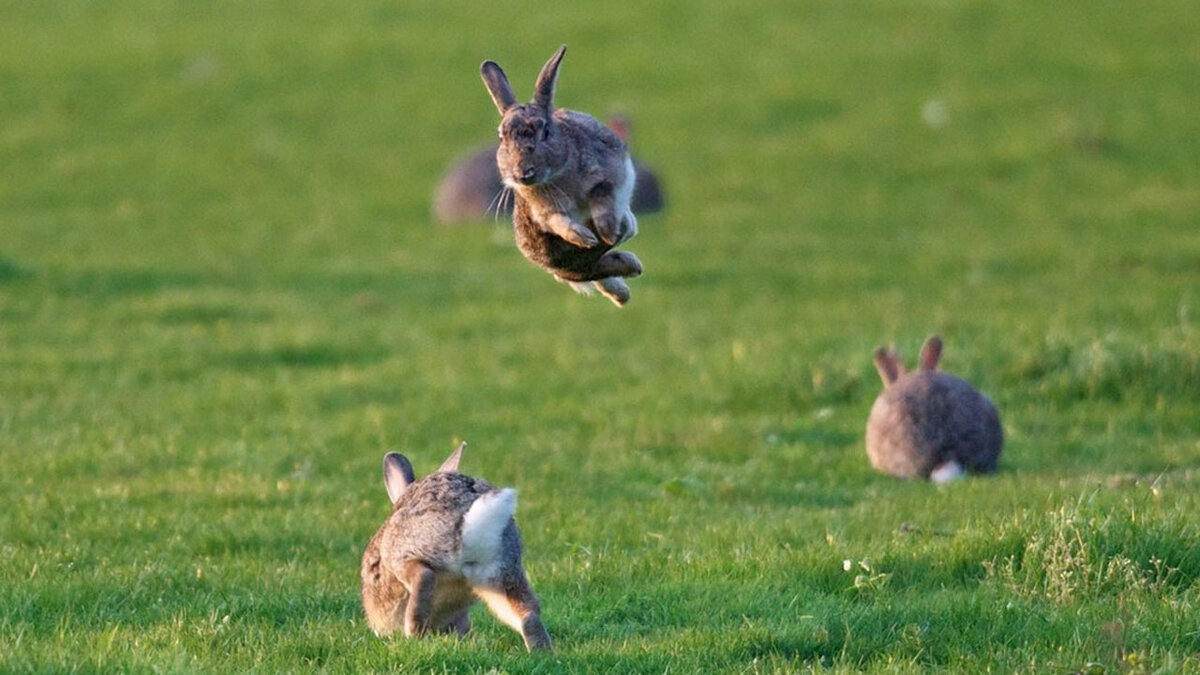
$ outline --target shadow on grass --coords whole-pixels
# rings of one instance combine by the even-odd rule
[[[273,313],[265,310],[221,304],[188,303],[163,309],[152,316],[155,321],[164,325],[209,325],[225,322],[240,322],[257,323],[266,322],[275,317]]]
[[[228,285],[227,280],[215,275],[188,271],[145,269],[120,269],[103,271],[95,270],[66,275],[57,279],[53,285],[54,290],[61,295],[86,297],[96,299],[117,298],[150,294],[166,290],[194,288],[205,286],[223,287]]]
[[[216,357],[217,364],[243,371],[283,368],[327,368],[345,366],[367,365],[379,362],[389,356],[389,350],[376,346],[348,347],[325,343],[302,346],[283,346],[266,349],[246,350],[227,354]]]
[[[29,278],[33,276],[31,272],[17,264],[15,261],[9,258],[0,256],[0,284],[18,282]]]
[[[771,430],[767,434],[772,442],[784,445],[802,445],[810,447],[826,449],[835,448],[840,449],[859,445],[863,434],[827,427],[806,425],[808,426]]]
[[[213,614],[234,616],[240,622],[259,622],[280,627],[312,621],[314,617],[335,617],[340,621],[356,620],[362,610],[353,588],[333,593],[307,591],[298,593],[278,588],[264,588],[260,593],[246,594],[245,589],[213,584],[184,575],[173,579],[139,579],[131,583],[89,584],[87,588],[64,587],[38,594],[36,602],[15,601],[7,604],[13,618],[38,633],[48,634],[66,625],[78,631],[110,629],[115,625],[133,626],[148,629],[183,616],[197,625],[205,623]]]

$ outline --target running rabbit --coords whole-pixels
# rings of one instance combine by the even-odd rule
[[[457,472],[465,442],[433,473],[415,482],[412,466],[404,456],[391,451],[384,457],[384,483],[393,505],[392,513],[365,548],[361,569],[363,606],[368,624],[378,636],[387,636],[402,628],[405,636],[417,636],[431,632],[466,634],[470,628],[468,609],[478,598],[483,600],[496,617],[522,634],[527,649],[551,649],[551,639],[540,619],[540,607],[523,571],[521,539],[513,516],[516,506],[516,491],[510,488],[498,490],[486,482]]]
[[[532,102],[519,104],[505,74],[495,62],[485,61],[481,66],[481,76],[502,118],[497,163],[503,182],[515,191],[514,230],[517,246],[526,258],[582,291],[590,284],[618,305],[626,304],[631,294],[623,278],[640,276],[643,266],[633,253],[610,250],[637,234],[637,221],[629,206],[636,175],[626,146],[612,130],[585,113],[553,108],[553,96],[565,45],[561,46],[543,67],[538,77]]]
[[[962,379],[936,371],[942,350],[942,340],[936,334],[927,340],[922,348],[917,372],[906,373],[896,351],[878,347],[874,354],[874,362],[884,384],[884,390],[875,401],[867,424],[866,445],[871,464],[877,470],[897,477],[930,479],[940,483],[955,479],[967,472],[986,473],[995,470],[1003,443],[1003,434],[998,411],[988,398]]]

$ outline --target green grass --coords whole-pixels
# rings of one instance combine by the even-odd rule
[[[805,670],[1200,671],[1200,115],[1195,114],[1200,51],[1189,3],[767,2],[548,4],[537,10],[438,2],[0,3],[0,653],[0,671],[441,671],[744,672]],[[500,226],[440,228],[430,223],[428,196],[447,158],[491,137],[497,119],[476,72],[483,57],[498,59],[526,97],[537,69],[558,43],[569,42],[558,102],[599,115],[621,107],[637,119],[636,152],[664,175],[670,205],[629,246],[647,266],[627,309],[575,295],[520,258]],[[515,635],[479,610],[470,639],[377,640],[362,622],[357,597],[359,553],[388,510],[378,468],[384,450],[401,449],[426,473],[462,439],[471,443],[464,470],[519,489],[528,567],[558,651],[527,656]],[[892,340],[909,359],[932,331],[947,339],[945,366],[987,390],[1003,413],[1007,442],[1000,475],[939,488],[878,477],[867,466],[861,433],[878,386],[869,351]],[[931,102],[947,111],[944,125],[922,121]]]

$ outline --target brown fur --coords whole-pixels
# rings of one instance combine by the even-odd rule
[[[402,630],[407,637],[435,633],[468,633],[470,626],[468,608],[481,597],[500,619],[522,633],[527,649],[550,649],[552,642],[540,619],[540,606],[526,578],[521,561],[522,547],[519,532],[511,515],[512,501],[504,502],[497,513],[509,519],[494,521],[503,528],[489,529],[493,524],[484,525],[469,548],[464,546],[464,528],[480,499],[503,499],[505,491],[498,491],[485,481],[457,473],[462,446],[434,473],[414,482],[410,463],[398,453],[388,453],[384,463],[385,484],[394,503],[392,513],[368,544],[363,555],[361,570],[363,607],[368,624],[377,635],[388,636]]]

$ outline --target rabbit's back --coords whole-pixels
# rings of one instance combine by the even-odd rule
[[[929,478],[930,473],[946,462],[955,461],[971,472],[987,473],[995,469],[1002,444],[1002,431],[998,412],[989,399],[964,380],[948,374],[918,371],[902,378],[878,397],[870,415],[867,432],[868,455],[875,469],[897,476]]]
[[[576,150],[583,151],[578,156],[586,161],[599,159],[603,161],[612,162],[614,166],[622,162],[627,151],[625,143],[612,129],[589,114],[565,108],[559,108],[553,112],[554,119],[561,127],[567,138],[576,145]]]
[[[396,570],[405,560],[420,560],[437,570],[452,569],[457,566],[458,553],[461,546],[461,525],[463,516],[477,499],[494,488],[486,481],[454,472],[438,472],[427,476],[409,486],[399,500],[380,534],[380,549],[386,565]]]

